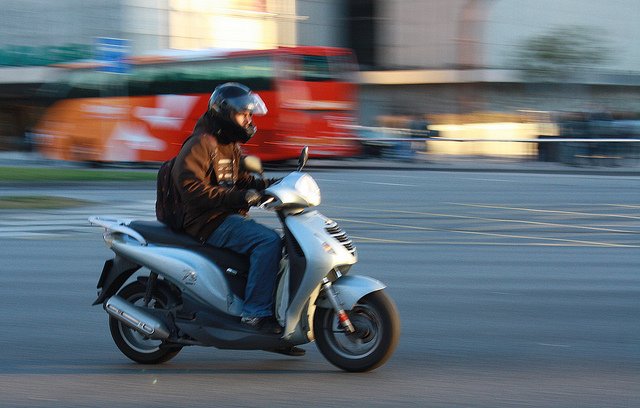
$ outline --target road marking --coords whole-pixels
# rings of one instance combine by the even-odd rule
[[[418,244],[423,242],[413,241],[398,240],[392,239],[383,239],[366,237],[351,235],[352,234],[348,235],[353,239],[364,241],[368,241],[382,243],[404,244]]]
[[[57,237],[64,234],[60,232],[52,233],[53,232],[46,233],[48,232],[5,232],[0,230],[0,238],[25,239],[45,239]]]
[[[363,181],[357,181],[357,183],[365,184],[380,185],[390,186],[413,187],[417,187],[419,186],[415,184],[393,183],[385,182]],[[335,182],[342,183],[347,183],[352,184],[355,182],[352,180],[348,180],[326,179],[322,179],[318,178],[317,180],[319,181],[337,183]]]
[[[619,244],[604,242],[577,240],[546,237],[538,237],[521,235],[505,234],[491,233],[451,229],[442,229],[426,227],[384,223],[340,218],[334,218],[334,220],[359,224],[374,225],[397,228],[403,229],[427,231],[442,231],[462,234],[486,236],[532,240],[536,240],[578,244],[582,244],[586,246],[605,247],[639,248],[640,245]]]
[[[438,245],[461,246],[507,246],[530,247],[560,247],[564,248],[571,247],[594,247],[594,245],[563,243],[526,243],[504,242],[494,242],[486,241],[482,242],[478,241],[447,241],[425,240],[402,240],[386,239],[367,237],[353,235],[349,234],[351,238],[357,241],[355,245],[365,245],[371,243],[393,244],[412,245]]]
[[[613,218],[636,219],[640,219],[640,216],[631,216],[615,214],[602,214],[566,211],[556,210],[551,210],[535,209],[520,207],[514,207],[495,205],[471,204],[448,202],[444,204],[460,206],[481,208],[502,209],[520,211],[528,212],[549,213],[557,214],[576,215],[585,216],[604,217]]]
[[[46,239],[86,234],[100,234],[99,230],[88,223],[88,216],[103,213],[118,218],[145,220],[155,219],[154,208],[155,200],[141,200],[115,205],[91,206],[82,208],[11,212],[0,220],[0,238],[26,239]]]
[[[616,207],[627,208],[640,209],[640,205],[632,205],[614,204],[605,204],[603,205]]]
[[[75,222],[79,222],[81,220],[74,220],[67,217],[64,219],[51,219],[51,215],[47,217],[40,217],[39,219],[31,218],[2,220],[0,224],[3,228],[14,227],[24,228],[31,226],[39,226],[45,224],[49,226],[68,226]],[[83,223],[88,225],[88,221],[85,219]]]
[[[519,183],[522,181],[516,180],[497,179],[485,178],[465,178],[467,177],[463,178],[463,179],[475,181],[479,181],[498,182],[517,183]]]
[[[393,186],[412,187],[417,187],[417,185],[410,184],[396,183],[376,182],[366,181],[362,181],[359,183],[366,184],[380,185]]]
[[[617,229],[564,224],[535,221],[519,220],[495,218],[491,218],[470,216],[447,214],[426,212],[399,210],[377,209],[370,208],[370,210],[381,212],[415,215],[424,215],[435,216],[445,218],[449,218],[468,219],[486,221],[512,223],[566,228],[573,229],[578,229],[626,234],[640,234],[640,231],[636,231]],[[326,206],[329,207],[343,209],[360,209],[362,208],[339,206]]]
[[[535,343],[538,345],[548,347],[568,348],[571,348],[572,346],[564,344],[560,344],[544,343]]]

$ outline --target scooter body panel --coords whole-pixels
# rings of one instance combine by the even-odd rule
[[[206,258],[187,249],[173,247],[149,245],[143,245],[122,236],[114,236],[111,245],[112,250],[116,253],[147,268],[165,278],[201,303],[234,316],[240,316],[243,304],[243,300],[234,294],[230,289],[223,272],[212,262]]]
[[[312,317],[315,307],[313,306],[318,295],[322,281],[333,269],[340,267],[348,267],[357,262],[357,255],[350,252],[336,239],[327,231],[327,226],[334,224],[332,221],[317,211],[313,210],[289,216],[285,219],[286,226],[297,242],[306,260],[304,271],[293,271],[292,273],[303,273],[300,283],[292,295],[285,317],[285,335],[293,339],[302,336],[313,339],[312,329],[311,325],[300,321],[304,317]],[[305,307],[310,309],[303,313]],[[304,332],[303,328],[309,329]]]

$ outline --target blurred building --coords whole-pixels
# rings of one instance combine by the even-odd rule
[[[464,113],[479,111],[507,112],[528,109],[552,111],[600,109],[640,112],[640,44],[634,39],[640,37],[639,13],[636,0],[619,0],[608,2],[586,2],[579,0],[355,0],[344,0],[339,7],[331,6],[322,13],[316,12],[320,1],[298,1],[298,13],[310,18],[299,23],[298,43],[311,44],[319,38],[306,33],[317,32],[316,26],[321,21],[343,22],[337,31],[342,36],[331,45],[347,46],[354,49],[361,65],[362,123],[374,124],[378,116],[390,114]],[[555,29],[569,31],[565,41],[575,41],[570,32],[588,31],[597,42],[592,48],[602,47],[603,61],[588,57],[572,60],[573,55],[564,55],[556,69],[563,73],[562,78],[549,80],[527,77],[521,50],[528,40],[553,34]],[[326,15],[327,10],[337,13],[333,18]]]
[[[298,1],[298,14],[309,15],[309,20],[301,22],[300,27],[325,20],[344,21],[344,40],[335,43],[354,47],[364,68],[402,69],[407,68],[433,69],[466,68],[513,68],[516,61],[512,58],[523,40],[557,27],[586,26],[601,36],[612,53],[608,68],[637,71],[640,64],[640,47],[635,39],[640,33],[638,3],[634,0],[618,0],[607,2],[585,2],[580,0],[397,0],[345,0],[338,15],[329,18],[308,5],[319,5],[322,1]],[[298,41],[303,43],[314,38],[301,34]]]
[[[230,48],[268,48],[280,45],[321,45],[353,48],[361,65],[361,123],[374,124],[381,115],[417,115],[490,111],[507,112],[525,109],[546,110],[583,110],[596,105],[612,110],[640,111],[640,50],[637,0],[614,0],[607,2],[585,2],[581,0],[217,0],[24,0],[18,1],[0,0],[0,84],[0,135],[20,135],[29,125],[31,114],[27,108],[32,90],[52,77],[38,67],[60,60],[95,56],[96,38],[126,39],[131,54],[149,53],[169,48],[184,49],[219,47]],[[555,27],[587,27],[600,39],[607,52],[607,60],[592,64],[587,59],[576,65],[566,65],[567,79],[560,81],[540,81],[522,76],[520,50],[526,40],[547,33]]]
[[[185,0],[26,0],[16,1],[0,0],[0,50],[4,47],[40,47],[76,44],[90,44],[98,37],[122,38],[130,41],[132,53],[137,54],[170,48],[183,49],[193,49],[217,47],[234,48],[268,48],[280,45],[294,45],[296,41],[296,0],[225,0],[207,1]]]
[[[121,44],[123,53],[136,54],[157,53],[167,49],[191,49],[214,48],[257,49],[296,44],[296,24],[300,18],[296,14],[296,0],[220,0],[212,1],[190,0],[25,0],[18,1],[0,0],[0,84],[0,148],[15,145],[23,136],[38,115],[37,102],[33,99],[44,82],[56,80],[55,69],[45,67],[50,64],[99,57],[104,44]]]

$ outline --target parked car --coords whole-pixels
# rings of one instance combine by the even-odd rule
[[[436,130],[429,129],[429,123],[424,119],[410,121],[407,125],[409,127],[403,128],[375,127],[365,128],[360,131],[361,143],[363,147],[363,155],[371,157],[377,157],[401,159],[413,159],[416,152],[426,152],[427,147],[425,139],[439,136],[439,132]]]

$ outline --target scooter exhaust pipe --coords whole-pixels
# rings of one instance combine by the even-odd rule
[[[137,331],[146,337],[158,340],[163,340],[169,337],[170,332],[166,325],[159,319],[141,308],[131,304],[119,296],[115,295],[108,299],[104,304],[104,308],[106,312],[127,326]]]

